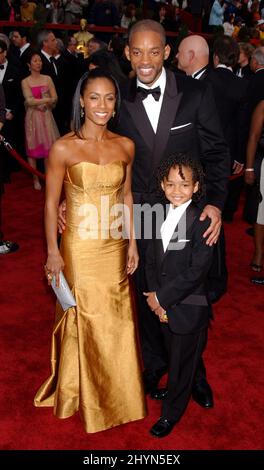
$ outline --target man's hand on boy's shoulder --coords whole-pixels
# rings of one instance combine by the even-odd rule
[[[200,221],[204,221],[207,217],[211,219],[211,222],[207,230],[204,233],[202,237],[207,238],[206,243],[207,245],[211,246],[216,243],[219,237],[222,223],[221,215],[221,211],[216,206],[210,205],[206,205],[204,208],[202,213],[200,217]]]

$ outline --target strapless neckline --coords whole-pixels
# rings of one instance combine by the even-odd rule
[[[124,164],[128,165],[126,164],[128,163],[123,160],[114,160],[114,161],[106,163],[107,164],[100,164],[88,161],[81,161],[74,164],[69,167],[67,167],[67,170],[69,170],[74,167],[81,164],[88,164],[100,167],[104,167],[108,166],[112,164]]]

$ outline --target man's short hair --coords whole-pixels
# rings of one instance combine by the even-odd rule
[[[225,35],[222,36],[216,39],[213,45],[213,52],[219,59],[220,64],[233,67],[237,64],[239,57],[240,52],[239,47],[237,43],[232,37]]]
[[[133,34],[137,32],[149,31],[154,32],[159,34],[164,45],[165,47],[166,41],[166,34],[164,29],[162,25],[158,22],[153,20],[147,19],[136,22],[132,25],[129,31],[128,36],[128,44],[130,44]]]

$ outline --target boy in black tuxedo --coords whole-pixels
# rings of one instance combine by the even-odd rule
[[[163,162],[158,171],[158,180],[166,198],[170,203],[168,212],[165,221],[161,224],[157,221],[157,234],[149,244],[147,253],[146,274],[149,292],[145,293],[149,307],[159,318],[169,358],[168,389],[164,391],[162,410],[162,416],[150,430],[151,434],[159,437],[163,437],[170,433],[174,425],[179,421],[185,410],[191,396],[193,381],[199,360],[206,342],[207,331],[211,310],[207,297],[206,284],[206,277],[212,261],[213,247],[206,244],[206,240],[203,236],[210,223],[209,219],[200,220],[201,211],[195,206],[195,202],[199,200],[204,189],[202,165],[183,154],[178,154]]]

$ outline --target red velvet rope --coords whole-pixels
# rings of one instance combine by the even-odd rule
[[[37,176],[43,180],[45,180],[45,175],[35,169],[25,161],[11,145],[12,144],[8,143],[1,135],[1,142],[9,153],[21,164],[21,166],[28,170],[31,173]]]

